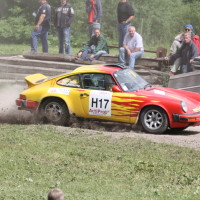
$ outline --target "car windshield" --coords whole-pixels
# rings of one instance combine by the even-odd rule
[[[147,87],[152,85],[147,82],[135,72],[129,69],[124,69],[126,70],[120,70],[115,72],[114,75],[116,79],[120,85],[123,90],[123,91],[127,92],[136,91]]]

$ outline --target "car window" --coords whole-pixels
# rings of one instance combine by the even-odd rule
[[[78,75],[74,75],[72,76],[66,77],[57,81],[57,84],[62,86],[71,87],[80,88],[80,80]]]
[[[111,91],[112,90],[112,86],[116,84],[115,83],[111,75],[106,74],[92,73],[88,74],[82,74],[81,77],[82,85],[84,89],[88,89],[103,90]]]
[[[149,85],[148,82],[147,82],[135,72],[129,69],[121,70],[119,70],[114,73],[114,75],[121,87],[125,92],[137,91],[138,90],[145,88],[145,86]]]

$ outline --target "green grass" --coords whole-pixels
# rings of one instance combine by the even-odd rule
[[[28,52],[32,49],[30,49],[30,45],[29,44],[25,45],[27,44],[0,44],[0,55],[13,54],[21,55],[24,52]],[[56,45],[49,45],[49,53],[58,53],[58,46]],[[77,48],[72,47],[72,54],[77,54],[82,47],[80,45],[80,48],[75,47]],[[110,49],[110,54],[113,55],[117,55],[118,53],[118,49]],[[42,52],[41,43],[39,43],[38,48],[38,52]]]
[[[22,52],[29,52],[30,50],[30,45],[28,44],[1,44],[0,47],[0,55],[13,54],[15,54],[20,55],[24,53]],[[58,46],[56,45],[49,45],[49,53],[58,53]],[[110,48],[110,54],[113,55],[118,55],[119,53],[118,49]],[[152,53],[146,53],[148,52],[144,53],[144,57],[156,57],[156,54]],[[79,48],[75,47],[77,48],[72,47],[72,54],[77,54],[81,48],[81,47]],[[42,52],[41,44],[39,42],[38,48],[38,52]]]
[[[158,144],[140,139],[132,138],[125,138],[117,139],[104,136],[100,131],[93,134],[93,130],[86,134],[87,130],[75,129],[64,129],[60,131],[53,126],[29,125],[14,125],[0,124],[0,180],[1,184],[0,189],[0,199],[10,200],[19,199],[23,200],[32,199],[46,199],[47,192],[52,188],[57,187],[63,190],[69,200],[75,200],[79,199],[86,200],[148,200],[152,199],[167,200],[195,200],[199,199],[200,191],[200,156],[199,151],[163,144]]]

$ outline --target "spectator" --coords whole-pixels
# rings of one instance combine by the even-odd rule
[[[188,24],[189,25],[185,25],[185,31],[189,33],[191,33],[191,37],[193,42],[194,42],[197,47],[199,54],[200,57],[200,47],[199,36],[194,33],[193,31],[194,29],[192,25]]]
[[[191,33],[185,33],[184,36],[184,40],[183,44],[178,52],[173,55],[169,57],[165,57],[166,60],[175,60],[180,57],[181,57],[181,69],[182,73],[184,73],[188,72],[193,71],[191,64],[192,60],[196,57],[198,56],[198,50],[196,46],[193,42],[191,37]]]
[[[135,28],[134,26],[130,26],[128,30],[128,32],[125,36],[123,44],[123,47],[120,48],[119,60],[121,64],[126,64],[126,60],[128,59],[130,61],[128,61],[130,69],[134,70],[135,60],[141,57],[144,51],[143,42],[141,35],[137,33]]]
[[[89,27],[88,26],[89,32],[89,34],[90,40],[92,36],[95,29],[100,29],[100,25],[102,16],[102,7],[101,0],[86,0],[86,11],[88,15],[88,19],[87,19]]]
[[[134,11],[132,7],[127,1],[128,0],[120,0],[120,3],[119,1],[117,9],[118,25],[118,30],[119,44],[119,48],[123,46],[123,44],[124,38],[127,32],[128,32],[128,28],[131,26],[131,22],[134,17]]]
[[[184,26],[186,34],[187,32],[190,33],[191,33],[191,38],[193,38],[195,34],[193,31],[194,29],[192,25],[190,24]]]
[[[64,200],[64,194],[62,190],[58,189],[52,189],[48,194],[48,200]]]
[[[49,4],[48,4],[46,0],[39,0],[39,2],[41,5],[39,8],[35,17],[35,25],[34,30],[31,35],[31,51],[33,52],[37,52],[38,40],[39,36],[41,38],[42,44],[42,51],[44,52],[48,52],[48,32],[50,28],[51,9],[51,8]]]
[[[59,43],[59,53],[64,53],[64,49],[63,47],[65,46],[65,53],[67,54],[71,54],[70,36],[70,26],[72,22],[74,15],[74,11],[72,7],[67,1],[68,0],[60,0],[61,4],[57,9],[56,7],[55,20],[55,25],[57,28]],[[65,45],[64,44],[65,41]]]
[[[182,33],[180,34],[178,34],[175,38],[170,48],[170,55],[173,55],[177,53],[181,46],[183,42],[184,38],[184,34]],[[180,56],[179,58],[177,58],[174,62],[170,72],[169,73],[170,76],[174,75],[177,71],[180,66],[181,60]]]
[[[94,32],[94,34],[90,40],[83,48],[78,54],[78,58],[82,59],[83,60],[88,59],[90,61],[94,60],[98,60],[100,56],[104,54],[108,54],[109,52],[107,45],[107,43],[103,36],[101,34],[99,29],[95,29]],[[88,54],[92,54],[89,57],[88,56],[87,58]]]

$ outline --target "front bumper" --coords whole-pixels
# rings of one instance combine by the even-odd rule
[[[198,113],[188,114],[173,114],[173,121],[175,122],[179,122],[186,123],[196,126],[200,125],[200,112],[196,112]]]
[[[38,106],[39,106],[39,102],[26,100],[22,99],[18,99],[20,98],[16,99],[16,105],[17,105],[19,110],[27,110],[32,112],[33,111],[37,110]]]

